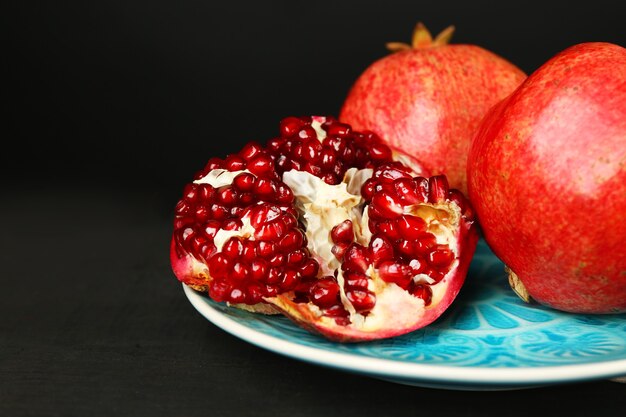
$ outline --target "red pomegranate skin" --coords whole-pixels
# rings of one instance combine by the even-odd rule
[[[583,43],[571,47],[556,55],[537,70],[509,97],[490,111],[476,136],[469,155],[468,170],[469,196],[475,208],[487,243],[518,277],[534,300],[559,310],[584,313],[626,313],[626,134],[626,49],[610,43]]]
[[[520,69],[505,59],[478,46],[465,44],[434,45],[426,43],[387,56],[373,63],[359,76],[349,92],[340,112],[339,119],[350,124],[357,130],[371,130],[386,140],[389,145],[417,158],[432,175],[445,174],[452,188],[460,189],[467,196],[466,175],[466,162],[470,143],[482,118],[491,107],[511,93],[527,77]]]

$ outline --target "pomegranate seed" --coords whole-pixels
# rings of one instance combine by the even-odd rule
[[[410,293],[414,296],[420,298],[424,301],[425,306],[431,305],[432,299],[432,291],[430,287],[426,285],[422,284],[418,284],[410,289]]]
[[[363,198],[367,201],[371,201],[372,198],[376,190],[375,191],[376,184],[377,186],[377,181],[371,178],[367,180],[366,180],[363,185],[361,189],[361,194]]]
[[[234,155],[230,155],[225,159],[224,164],[225,168],[230,171],[239,171],[245,169],[246,165],[246,163],[244,159],[237,155],[232,154]]]
[[[286,261],[286,257],[284,254],[280,253],[276,253],[270,258],[269,259],[269,264],[273,267],[278,267],[284,265],[285,261]]]
[[[398,251],[404,255],[409,258],[414,257],[418,253],[416,241],[402,240],[397,243],[397,247]]]
[[[258,256],[265,258],[271,258],[276,252],[276,244],[270,241],[257,241],[256,251]]]
[[[438,247],[438,248],[429,253],[427,259],[430,265],[439,268],[446,268],[451,264],[454,259],[454,254],[449,248],[445,247]]]
[[[368,312],[374,307],[376,302],[376,298],[374,294],[368,291],[364,290],[355,290],[346,292],[346,296],[357,312],[361,313]]]
[[[379,143],[373,143],[369,149],[370,156],[373,160],[378,161],[387,161],[392,158],[392,154],[391,149],[387,146],[383,144]]]
[[[287,263],[291,266],[297,266],[301,264],[307,259],[309,255],[308,251],[304,248],[289,253],[287,256]]]
[[[230,214],[230,210],[222,205],[218,204],[212,204],[210,208],[211,216],[214,219],[218,220],[222,220],[226,219],[229,215]]]
[[[193,203],[196,199],[197,195],[196,191],[197,189],[197,184],[193,183],[192,183],[185,185],[183,192],[183,198],[188,201]]]
[[[333,136],[328,136],[323,142],[323,146],[327,148],[332,149],[339,154],[341,154],[345,148],[347,144],[347,141],[339,137]]]
[[[373,174],[373,178],[378,179],[382,182],[392,183],[395,180],[401,178],[406,178],[411,179],[412,177],[410,173],[406,167],[400,163],[388,163],[378,167]]]
[[[267,200],[272,199],[276,196],[277,190],[277,186],[276,182],[270,179],[263,178],[259,178],[256,182],[254,189],[254,193],[261,197],[263,199]]]
[[[383,192],[375,194],[372,198],[371,203],[371,209],[375,209],[378,216],[387,219],[392,219],[397,217],[403,213],[403,207],[396,196],[395,196]]]
[[[260,154],[263,150],[262,146],[258,143],[253,141],[245,145],[243,149],[239,152],[239,156],[245,160],[248,161],[252,159],[254,157]]]
[[[330,232],[331,238],[335,243],[348,243],[354,241],[354,236],[353,225],[350,220],[346,220],[334,226]]]
[[[291,136],[300,130],[300,128],[304,126],[304,122],[300,118],[291,116],[283,119],[280,123],[280,132],[282,136]]]
[[[222,248],[222,253],[230,259],[237,259],[241,254],[243,249],[243,245],[238,237],[232,237],[227,240],[224,244]]]
[[[319,271],[319,265],[317,261],[313,259],[309,258],[299,267],[299,272],[302,278],[305,279],[312,278],[316,277]]]
[[[255,176],[249,173],[241,173],[235,177],[233,181],[233,185],[238,191],[245,192],[249,192],[253,190],[255,185],[256,180]]]
[[[281,282],[281,287],[282,289],[287,291],[293,289],[297,283],[299,278],[299,275],[297,271],[291,269],[287,269],[283,274]]]
[[[280,217],[282,213],[279,207],[273,205],[267,204],[262,204],[255,207],[251,210],[250,220],[251,224],[254,228],[258,228],[260,226],[265,223],[271,222]]]
[[[259,228],[255,230],[254,235],[256,239],[268,240],[272,240],[277,241],[283,236],[287,229],[283,222],[278,221],[274,221],[274,222],[262,224]]]
[[[245,303],[246,299],[246,297],[245,293],[241,290],[237,288],[233,288],[235,289],[232,289],[227,299],[230,303],[237,304]]]
[[[248,278],[249,271],[248,267],[243,263],[241,262],[237,262],[233,265],[232,272],[230,275],[233,279],[240,281],[242,281]]]
[[[323,169],[328,170],[332,169],[332,168],[335,164],[336,160],[336,156],[332,149],[324,148],[320,151],[320,165]]]
[[[221,227],[221,225],[219,221],[213,220],[209,220],[204,226],[204,233],[209,239],[213,240],[218,231]]]
[[[416,275],[424,272],[425,268],[425,262],[422,260],[418,258],[413,258],[409,263],[409,265],[412,269],[414,275]]]
[[[428,179],[421,177],[415,177],[413,180],[418,198],[419,202],[428,202],[429,187],[429,183]]]
[[[241,228],[243,224],[242,224],[241,220],[237,219],[238,218],[234,218],[230,219],[227,219],[227,220],[223,222],[222,227],[224,230],[230,231],[237,230]]]
[[[389,283],[394,283],[404,289],[407,289],[412,279],[413,273],[412,268],[407,265],[402,264],[392,261],[384,261],[378,267],[378,273],[383,280]]]
[[[270,267],[267,279],[267,284],[277,284],[281,281],[284,269],[281,267]]]
[[[222,302],[226,301],[228,296],[231,292],[232,288],[229,283],[217,279],[213,279],[209,285],[209,294],[212,299],[218,302]]]
[[[257,197],[254,194],[246,192],[247,193],[241,193],[239,196],[239,204],[242,206],[247,206],[251,205],[257,201]]]
[[[415,250],[418,254],[423,255],[427,255],[431,250],[433,248],[437,245],[436,241],[436,237],[431,233],[425,232],[418,237],[415,241]]]
[[[344,255],[344,261],[342,267],[345,270],[355,271],[359,272],[364,273],[369,265],[370,261],[367,249],[362,246],[354,243],[349,246]]]
[[[330,185],[335,185],[339,182],[337,177],[332,173],[327,173],[322,176],[322,180],[326,183]]]
[[[267,285],[265,286],[265,290],[264,292],[266,297],[273,297],[277,295],[278,293],[278,287],[274,285]]]
[[[252,284],[248,286],[247,292],[246,303],[249,304],[256,304],[262,301],[263,301],[263,290],[261,286],[256,284]]]
[[[400,178],[395,180],[393,184],[396,193],[403,204],[408,205],[415,204],[420,202],[420,198],[417,192],[416,185],[413,179],[405,178]]]
[[[429,188],[428,201],[432,203],[437,203],[442,202],[446,200],[448,195],[449,189],[447,178],[443,175],[429,177]]]
[[[331,252],[338,260],[342,260],[348,247],[351,243],[340,243],[333,245],[331,249]]]
[[[284,204],[292,204],[295,198],[292,191],[289,187],[282,183],[280,183],[276,190],[275,198],[277,203]]]
[[[213,278],[217,279],[224,278],[230,273],[231,261],[222,253],[217,253],[209,259],[209,272]]]
[[[370,241],[369,246],[371,257],[375,267],[381,262],[387,260],[393,259],[394,255],[394,251],[392,246],[390,242],[382,236],[378,235],[374,235]]]
[[[327,308],[337,304],[339,297],[339,285],[332,278],[328,277],[319,280],[312,286],[310,291],[311,301],[319,307],[322,308]]]
[[[404,215],[395,220],[396,226],[399,233],[402,237],[409,240],[413,240],[418,239],[421,234],[426,231],[427,224],[422,218],[410,215]]]
[[[351,126],[343,123],[334,123],[330,125],[327,125],[327,134],[332,136],[343,137],[347,137],[351,132]]]
[[[317,139],[317,133],[313,127],[309,126],[305,126],[299,130],[297,134],[297,137],[303,140],[312,139],[318,140]]]
[[[402,238],[394,222],[390,221],[385,221],[377,224],[375,228],[377,231],[389,239],[393,241]],[[372,229],[372,227],[369,228]]]
[[[205,206],[201,206],[196,209],[195,214],[196,221],[200,223],[205,223],[209,218],[210,214],[210,210]]]
[[[208,203],[212,201],[214,199],[216,192],[215,188],[212,185],[208,184],[200,184],[197,189],[198,200]]]
[[[317,158],[322,149],[322,145],[319,140],[318,141],[316,137],[311,139],[305,140],[302,145],[303,148],[304,158],[311,161]]]
[[[298,229],[292,229],[287,232],[279,242],[279,246],[282,250],[286,252],[290,252],[295,250],[301,247],[304,242],[304,236],[302,232]]]
[[[447,272],[436,269],[431,268],[425,270],[424,273],[428,275],[430,278],[434,280],[434,284],[439,282],[445,277],[446,273]]]
[[[274,166],[274,162],[271,157],[265,154],[260,154],[251,159],[248,164],[248,168],[252,173],[262,177],[269,177],[273,176],[275,167]]]
[[[347,272],[344,277],[346,287],[351,289],[355,288],[360,289],[367,289],[369,282],[369,277],[363,273],[355,272]]]
[[[264,281],[267,277],[270,268],[268,262],[262,259],[254,259],[250,264],[249,272],[250,274],[250,279],[260,282]]]
[[[241,258],[245,261],[249,263],[256,259],[256,246],[254,241],[246,240],[244,241],[243,242],[243,250],[242,248]]]

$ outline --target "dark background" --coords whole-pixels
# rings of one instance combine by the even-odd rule
[[[280,118],[295,114],[337,114],[350,85],[369,64],[386,54],[386,41],[409,41],[414,24],[421,19],[435,34],[452,23],[458,28],[452,42],[477,44],[507,58],[529,73],[558,51],[581,41],[607,41],[626,46],[623,2],[599,0],[577,4],[542,1],[372,1],[174,2],[129,0],[77,2],[11,2],[2,14],[8,42],[4,56],[4,145],[0,155],[0,250],[3,268],[0,296],[0,416],[39,415],[218,415],[318,415],[329,413],[347,415],[512,415],[619,415],[626,405],[624,385],[602,381],[500,393],[453,392],[407,387],[312,366],[263,351],[222,332],[202,318],[186,300],[169,267],[168,244],[173,208],[183,186],[210,156],[225,156],[250,139],[264,141],[276,133]]]

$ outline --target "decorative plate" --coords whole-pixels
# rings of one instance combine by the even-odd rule
[[[620,378],[626,376],[626,315],[578,315],[560,312],[534,304],[524,304],[509,287],[502,264],[481,239],[465,285],[448,311],[431,325],[406,335],[385,340],[354,344],[335,343],[301,329],[285,317],[259,315],[227,307],[183,285],[186,296],[197,310],[212,323],[239,338],[260,347],[292,358],[408,385],[454,389],[484,390],[511,389],[596,379]]]

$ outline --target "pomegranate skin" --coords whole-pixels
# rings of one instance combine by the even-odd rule
[[[492,109],[483,122],[471,147],[468,164],[469,195],[475,209],[487,243],[519,279],[533,300],[559,310],[581,313],[626,313],[626,251],[623,246],[626,235],[626,92],[626,49],[610,43],[583,43],[571,47],[554,56],[537,70],[509,97]]]
[[[426,33],[426,41],[416,44],[417,32],[426,30],[422,25],[417,26],[412,47],[389,55],[371,64],[357,79],[350,90],[340,111],[339,119],[350,124],[357,130],[372,130],[385,139],[389,145],[417,158],[432,175],[445,174],[452,188],[460,189],[467,196],[466,173],[466,163],[470,142],[481,120],[489,108],[511,93],[526,77],[525,73],[505,59],[478,46],[463,44],[446,44],[446,42],[429,42],[430,34]]]

